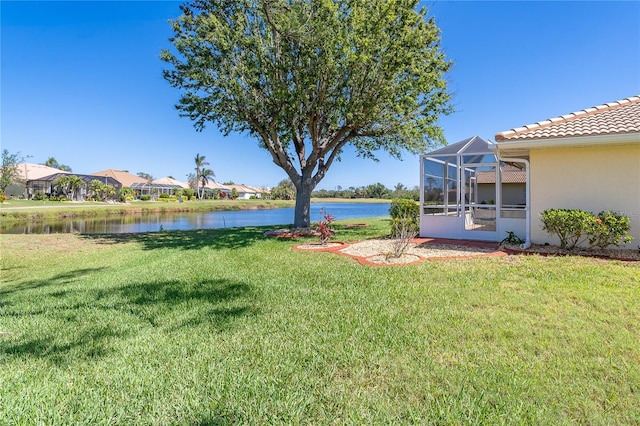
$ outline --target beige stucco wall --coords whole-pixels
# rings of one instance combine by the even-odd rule
[[[597,213],[603,210],[612,210],[617,211],[631,218],[631,234],[635,239],[624,248],[636,248],[640,243],[640,144],[631,145],[600,147],[579,147],[530,150],[531,213],[531,238],[533,243],[545,243],[558,244],[557,240],[541,229],[540,214],[547,208],[557,208],[580,209]]]

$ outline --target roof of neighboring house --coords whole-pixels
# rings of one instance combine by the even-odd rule
[[[64,171],[44,165],[40,164],[27,163],[18,164],[18,172],[20,176],[20,179],[27,180],[33,180],[58,173],[68,174],[69,172]]]
[[[573,137],[595,136],[636,133],[640,133],[640,94],[632,97],[582,110],[543,121],[497,133],[495,137],[496,142],[506,141],[550,139]]]
[[[512,165],[507,165],[502,167],[501,168],[501,176],[503,184],[526,183],[526,174],[525,170],[519,168]],[[479,172],[477,175],[477,184],[495,184],[496,180],[496,175],[494,171],[489,172]]]
[[[271,193],[271,189],[267,187],[250,187],[256,190],[258,192],[264,194],[269,194]]]
[[[135,183],[145,183],[149,182],[145,179],[127,172],[113,169],[109,169],[92,173],[90,175],[103,177],[106,176],[110,177],[120,182],[123,187],[129,187]]]
[[[235,188],[239,193],[244,193],[257,194],[263,192],[260,189],[246,185],[242,184],[236,184],[232,185],[227,186],[231,189]]]
[[[222,185],[214,181],[209,181],[205,186],[205,188],[210,189],[216,190],[216,189],[221,191],[230,192],[231,188],[228,186]]]
[[[169,177],[162,177],[164,178],[157,179],[152,181],[151,183],[154,184],[169,185],[178,186],[184,188],[189,188],[189,186],[187,183],[181,182],[173,178]]]
[[[79,178],[87,184],[94,180],[99,180],[118,189],[123,186],[120,184],[122,183],[111,177],[105,177],[103,176],[101,180],[100,177],[101,176],[72,173],[61,171],[58,170],[56,173],[49,175],[40,177],[33,179],[29,176],[29,181],[33,181],[54,182],[58,179],[63,176],[75,176]]]

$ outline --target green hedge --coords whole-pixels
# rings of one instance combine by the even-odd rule
[[[400,236],[402,230],[415,234],[419,234],[419,215],[420,209],[419,204],[413,200],[400,198],[392,200],[389,211],[391,218],[391,236],[396,237]]]
[[[597,216],[592,213],[577,209],[547,209],[541,213],[542,229],[557,236],[560,241],[560,248],[570,250],[584,242],[588,241],[591,247],[605,248],[611,245],[619,246],[632,240],[631,236],[626,235],[630,228],[630,219],[618,213],[610,211],[601,211]]]

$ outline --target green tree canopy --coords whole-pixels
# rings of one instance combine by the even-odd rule
[[[23,161],[23,157],[18,153],[10,153],[7,149],[3,149],[1,153],[1,162],[2,162],[0,170],[0,193],[3,194],[8,186],[13,183],[20,181],[20,174],[18,168],[18,164]]]
[[[284,180],[280,181],[278,185],[271,190],[271,198],[278,200],[291,200],[295,199],[296,194],[296,190],[293,184],[288,178]]]
[[[56,170],[59,166],[59,164],[57,160],[53,157],[49,157],[45,162],[44,165],[49,167],[56,168]]]
[[[72,200],[75,200],[79,189],[84,186],[86,186],[85,182],[78,176],[74,175],[64,175],[59,177],[53,182],[54,186],[58,188],[64,195]]]
[[[182,92],[177,108],[181,114],[193,120],[198,131],[213,121],[224,133],[245,132],[258,140],[260,145],[270,153],[272,160],[286,172],[297,190],[294,227],[310,226],[310,200],[311,192],[350,143],[360,156],[375,159],[376,152],[382,150],[398,158],[403,150],[416,153],[445,140],[437,123],[439,115],[451,112],[444,75],[451,66],[440,49],[440,33],[432,17],[428,19],[426,9],[416,10],[417,0],[198,0],[180,7],[183,15],[171,23],[175,35],[170,40],[176,49],[162,51],[161,58],[172,66],[163,72],[165,79]]]
[[[58,161],[53,157],[49,157],[43,164],[46,166],[50,167],[69,172],[73,172],[70,166],[63,164],[58,163]]]
[[[151,174],[144,172],[138,172],[136,175],[141,178],[146,180],[149,182],[150,182],[154,180],[154,178]]]
[[[380,199],[388,197],[390,193],[389,189],[384,186],[383,184],[378,182],[374,184],[368,185],[365,189],[366,193],[369,198],[380,198]]]

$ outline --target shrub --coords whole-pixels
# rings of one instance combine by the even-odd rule
[[[392,218],[390,223],[391,227],[392,247],[392,252],[387,254],[388,257],[401,257],[408,248],[411,241],[419,232],[419,206],[414,200],[399,198],[392,201],[389,212]]]
[[[146,195],[141,195],[140,198],[141,201],[149,201],[151,199],[150,195],[148,195],[144,194]]]
[[[175,202],[177,201],[176,197],[172,196],[162,197],[161,195],[158,199],[158,201],[163,202]]]
[[[50,201],[68,201],[68,199],[66,196],[62,195],[60,196],[51,196],[47,199]]]
[[[602,211],[593,219],[587,232],[589,236],[589,243],[593,246],[603,249],[611,245],[619,246],[620,244],[630,242],[633,238],[627,234],[630,229],[630,218],[622,215],[616,212],[608,211]]]
[[[324,218],[318,222],[317,229],[320,234],[320,240],[321,244],[326,244],[329,240],[333,234],[333,230],[331,226],[332,223],[335,219],[335,217],[326,212],[324,209],[321,209],[321,214]]]
[[[559,239],[561,248],[571,250],[586,239],[585,235],[594,220],[594,216],[592,213],[577,209],[547,209],[541,213],[541,219],[543,224],[542,229],[551,234],[555,234]]]
[[[415,237],[419,231],[419,205],[414,201],[410,199],[394,199],[391,204],[389,212],[391,216],[391,237],[397,237],[401,234],[407,235],[407,234],[413,233]]]
[[[526,242],[514,233],[516,232],[510,231],[506,231],[508,235],[500,242],[500,245],[509,244],[520,245]]]
[[[412,240],[418,233],[418,227],[411,221],[399,219],[395,219],[394,226],[395,226],[392,230],[392,251],[386,255],[388,258],[392,257],[397,258],[401,257],[409,247]]]
[[[160,199],[166,199],[170,198],[170,195],[166,193],[161,193],[159,196]]]
[[[186,198],[190,200],[194,198],[195,196],[195,191],[191,188],[185,188],[184,190],[183,188],[183,193],[182,195]]]
[[[44,200],[46,199],[46,195],[43,190],[36,190],[32,198],[34,200],[41,201],[39,200]]]
[[[0,193],[0,203],[4,203],[6,200],[6,195],[4,193]]]

